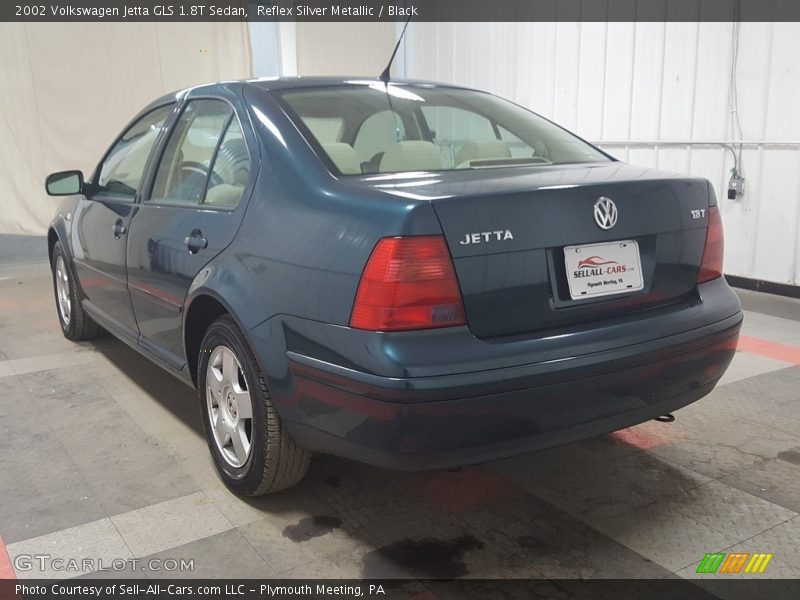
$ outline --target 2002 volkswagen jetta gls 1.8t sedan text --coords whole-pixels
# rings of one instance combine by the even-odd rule
[[[733,357],[742,320],[740,303],[722,276],[723,232],[713,189],[707,181],[626,165],[539,116],[489,93],[423,82],[298,78],[224,83],[193,88],[157,100],[140,113],[113,144],[87,182],[79,171],[56,172],[46,181],[49,194],[65,196],[48,234],[58,316],[66,337],[79,341],[106,329],[198,390],[208,445],[222,479],[237,493],[255,495],[288,487],[303,478],[314,450],[397,469],[431,469],[488,461],[617,430],[673,411],[709,394]]]

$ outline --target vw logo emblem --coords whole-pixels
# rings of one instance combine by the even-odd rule
[[[610,198],[605,197],[601,197],[594,203],[594,217],[597,224],[601,229],[608,230],[612,228],[616,225],[618,217],[618,213],[616,205]]]

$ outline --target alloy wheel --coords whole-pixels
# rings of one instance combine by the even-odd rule
[[[59,254],[56,261],[55,270],[56,290],[59,310],[61,318],[65,326],[69,325],[71,317],[71,298],[68,274],[63,257]]]
[[[250,393],[242,367],[234,352],[226,346],[218,346],[212,351],[206,372],[206,392],[209,420],[216,445],[225,461],[234,468],[240,468],[245,465],[251,453],[253,434],[253,412]]]

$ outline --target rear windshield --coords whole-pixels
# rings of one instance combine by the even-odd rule
[[[609,161],[603,153],[554,124],[514,104],[487,93],[448,88],[396,85],[371,82],[357,85],[283,92],[278,95],[290,116],[335,172],[347,175],[549,165]]]

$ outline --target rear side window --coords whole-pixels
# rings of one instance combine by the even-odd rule
[[[239,202],[250,174],[250,160],[239,123],[230,105],[220,100],[195,100],[188,103],[171,133],[159,163],[149,201],[164,204],[187,205],[200,205],[206,203],[225,208],[234,208]]]
[[[147,162],[156,141],[174,107],[170,104],[159,108],[145,115],[130,127],[115,144],[101,165],[97,183],[103,195],[133,201],[139,188]]]
[[[385,84],[379,82],[355,81],[345,85],[321,88],[276,92],[286,111],[335,173],[346,174],[397,173],[507,167],[534,167],[546,165],[610,161],[605,154],[556,125],[521,107],[490,94],[476,91],[423,85]],[[342,127],[336,138],[322,131],[318,124],[342,120]]]
[[[235,208],[239,203],[250,179],[251,163],[247,148],[239,121],[234,117],[229,123],[220,143],[218,152],[214,160],[206,194],[203,204],[226,208]]]

